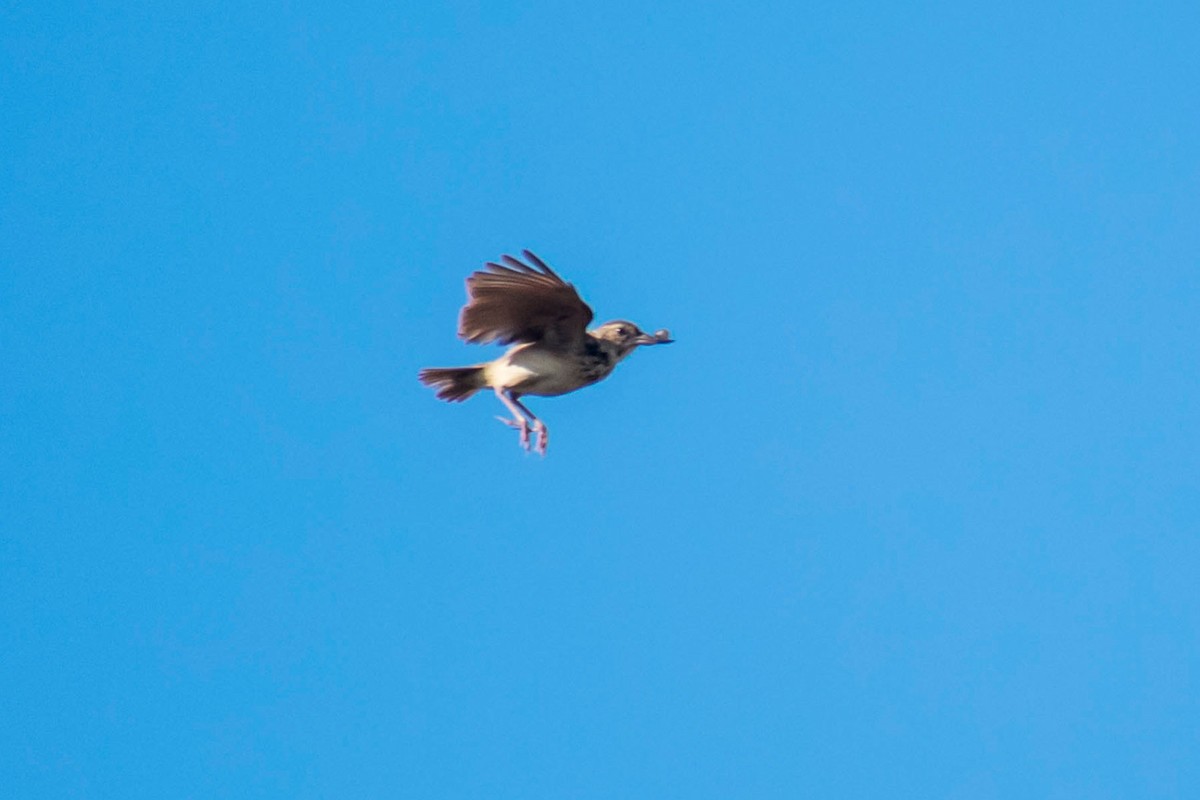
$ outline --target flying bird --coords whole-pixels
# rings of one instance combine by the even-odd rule
[[[497,418],[519,431],[519,443],[527,452],[532,448],[531,436],[536,434],[536,451],[545,456],[549,438],[547,426],[520,401],[523,396],[558,396],[601,381],[637,347],[673,342],[665,328],[649,335],[627,320],[614,320],[589,330],[594,314],[575,289],[532,252],[524,250],[525,262],[508,255],[469,276],[466,281],[468,299],[460,314],[458,335],[469,343],[515,345],[491,362],[463,367],[421,369],[418,380],[436,390],[438,398],[451,402],[462,402],[481,390],[490,387],[514,418]]]

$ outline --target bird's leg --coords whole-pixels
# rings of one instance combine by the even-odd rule
[[[513,401],[517,406],[533,423],[533,429],[537,434],[537,443],[536,447],[537,451],[540,455],[545,456],[547,451],[548,443],[548,429],[544,422],[541,420],[514,396]]]
[[[529,421],[525,415],[529,412],[521,406],[511,394],[510,390],[496,387],[495,392],[497,396],[510,411],[514,415],[514,419],[507,419],[503,417],[496,417],[501,421],[510,426],[519,430],[520,434],[520,444],[526,452],[530,450],[530,437],[531,429]]]

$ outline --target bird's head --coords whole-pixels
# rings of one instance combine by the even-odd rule
[[[614,345],[622,356],[626,355],[638,346],[672,343],[669,332],[664,328],[653,334],[648,334],[644,332],[634,323],[624,320],[614,320],[603,324],[591,331],[592,335]]]

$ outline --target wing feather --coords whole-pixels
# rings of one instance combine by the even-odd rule
[[[502,344],[539,341],[563,348],[581,340],[594,314],[571,284],[564,282],[546,263],[526,249],[523,254],[530,264],[508,255],[501,256],[500,263],[488,262],[485,269],[473,273],[466,281],[468,300],[460,315],[459,336],[469,342],[478,343],[496,342]]]

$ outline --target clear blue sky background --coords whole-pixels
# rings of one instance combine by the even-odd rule
[[[1200,287],[1200,15],[1195,4],[604,3],[301,4],[9,3],[0,14],[0,794],[16,798],[413,798],[1200,797],[1200,529],[1197,318]],[[489,257],[531,247],[578,285],[599,314],[672,329],[679,343],[638,353],[596,389],[533,403],[555,434],[546,460],[521,454],[492,397],[446,406],[414,380],[418,367],[476,362],[497,352],[455,340],[463,277]]]

